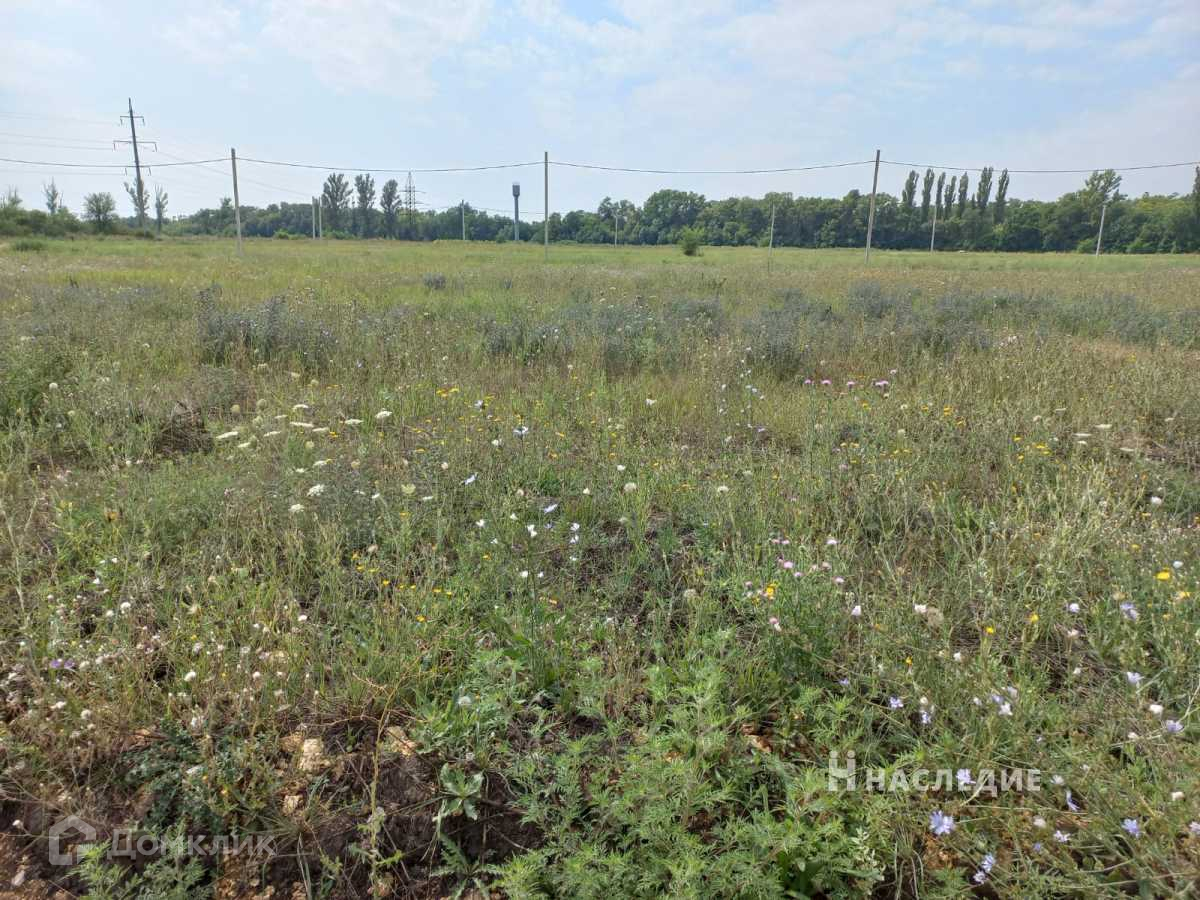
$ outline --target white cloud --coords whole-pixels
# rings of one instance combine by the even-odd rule
[[[207,65],[228,64],[232,59],[245,56],[251,52],[251,45],[242,37],[243,23],[240,10],[228,4],[216,2],[205,4],[162,29],[162,36],[170,45],[192,61]]]
[[[438,60],[454,55],[482,36],[491,12],[491,0],[442,0],[438,3],[414,2],[410,0],[269,0],[263,35],[279,48],[297,57],[311,61],[317,77],[340,90],[364,89],[417,100],[433,95],[435,82],[430,71]]]

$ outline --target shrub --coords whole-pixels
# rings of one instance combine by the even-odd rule
[[[337,341],[331,329],[288,312],[284,297],[274,297],[256,312],[231,311],[218,309],[215,302],[220,290],[215,287],[201,292],[197,316],[201,357],[204,362],[227,365],[242,354],[256,362],[282,358],[293,359],[308,370],[323,371],[328,365],[336,349]]]
[[[701,244],[701,234],[698,229],[689,227],[682,230],[680,234],[679,245],[681,250],[685,256],[692,257],[698,255]]]
[[[12,251],[17,252],[44,252],[49,248],[45,241],[28,238],[24,238],[12,242],[9,246]]]
[[[441,273],[426,273],[423,277],[422,281],[425,288],[432,291],[437,291],[444,290],[447,284],[447,280],[445,275]]]

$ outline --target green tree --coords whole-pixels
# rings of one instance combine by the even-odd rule
[[[1003,169],[997,184],[997,190],[994,211],[994,218],[997,225],[1001,224],[1005,219],[1007,200],[1007,194],[1009,186],[1009,174],[1007,169]]]
[[[168,194],[161,186],[155,185],[155,193],[154,204],[157,234],[161,236],[165,214],[168,204]]]
[[[43,190],[47,212],[52,216],[56,215],[64,208],[62,196],[53,179],[47,184],[43,185]]]
[[[350,207],[350,196],[351,188],[343,173],[331,173],[324,183],[321,198],[321,204],[324,211],[325,220],[331,231],[339,230]]]
[[[943,207],[944,217],[949,220],[954,204],[954,199],[956,192],[957,176],[952,176],[947,185]]]
[[[944,192],[946,176],[944,171],[939,174],[936,185],[936,192],[935,201],[939,220],[945,218]]]
[[[1119,189],[1122,179],[1113,169],[1098,170],[1089,175],[1085,182],[1083,193],[1087,205],[1098,211],[1103,204],[1123,199]]]
[[[931,204],[931,196],[935,178],[932,169],[927,169],[922,184],[921,221],[923,222],[928,221]]]
[[[902,206],[907,210],[913,210],[918,181],[918,173],[914,170],[910,170],[902,191],[901,198]]]
[[[138,220],[139,224],[144,223],[150,203],[148,190],[143,180],[139,179],[133,184],[126,182],[124,186],[126,192],[129,196],[134,207],[135,214]]]
[[[973,205],[982,213],[986,212],[987,207],[990,199],[993,181],[993,167],[984,167],[981,171]]]
[[[968,190],[968,176],[965,171],[959,179],[958,188],[957,215],[960,219],[963,215],[967,204]]]
[[[396,234],[397,217],[399,206],[399,198],[398,194],[399,186],[397,180],[393,178],[383,184],[380,196],[380,207],[382,212],[384,233],[387,238],[394,238]]]
[[[374,179],[370,173],[355,176],[354,182],[357,199],[357,208],[358,230],[360,237],[368,237],[370,233],[370,219],[376,195]]]
[[[107,192],[99,192],[86,195],[84,199],[85,217],[93,226],[97,233],[104,233],[112,230],[116,205],[112,194]]]

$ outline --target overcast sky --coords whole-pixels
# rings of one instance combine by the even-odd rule
[[[129,95],[145,121],[147,181],[170,192],[172,214],[189,212],[231,193],[227,166],[157,168],[158,163],[229,155],[337,166],[347,171],[465,166],[553,159],[614,166],[669,169],[752,169],[867,160],[880,147],[885,160],[954,167],[1083,168],[1200,160],[1200,0],[1030,0],[938,2],[934,0],[735,2],[728,0],[515,0],[246,0],[145,0],[0,0],[0,156],[25,160],[117,164],[130,159],[129,149],[110,142],[130,135],[117,121]],[[594,208],[605,195],[640,202],[659,186],[696,190],[711,198],[776,191],[833,196],[871,187],[869,165],[793,174],[670,176],[551,169],[551,209]],[[523,212],[541,217],[541,166],[515,170],[414,176],[423,202],[510,209],[512,180],[521,180]],[[88,190],[110,189],[128,214],[122,170],[73,170],[0,162],[0,183],[18,187],[28,206],[41,206],[41,184],[54,176],[73,210]],[[239,166],[243,204],[304,200],[317,192],[325,173],[247,163]],[[1125,173],[1126,193],[1190,191],[1191,168]],[[1013,175],[1010,196],[1051,198],[1082,183],[1078,175]],[[898,194],[908,168],[884,165],[880,188]]]

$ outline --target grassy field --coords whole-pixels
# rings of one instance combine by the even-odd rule
[[[230,242],[105,241],[0,249],[0,856],[17,896],[268,897],[1188,897],[1200,886],[1200,262],[1195,258],[876,253],[867,269],[859,251],[775,251],[709,248],[692,260],[672,248],[552,247],[446,244],[251,242],[240,259]],[[74,868],[48,863],[52,823],[72,813],[99,831]],[[268,837],[271,853],[206,854],[182,845],[195,834]],[[129,826],[162,840],[138,858],[109,858],[107,838]]]

